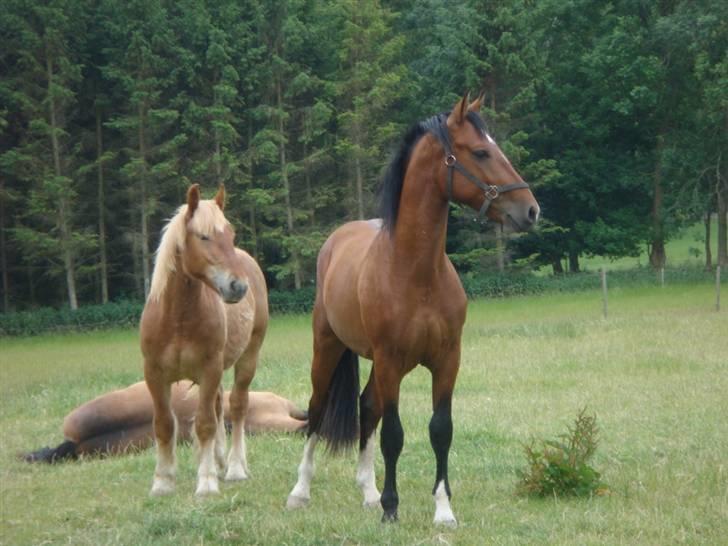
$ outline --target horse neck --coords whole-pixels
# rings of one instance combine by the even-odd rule
[[[439,274],[444,263],[448,215],[448,203],[441,195],[437,184],[438,168],[437,162],[438,154],[420,153],[412,157],[405,175],[397,220],[392,239],[393,245],[394,264],[409,271],[411,278],[419,279],[426,282]]]
[[[189,320],[189,316],[193,316],[194,309],[202,306],[205,287],[203,282],[192,277],[185,273],[180,253],[175,256],[175,265],[174,270],[170,272],[167,280],[167,284],[161,298],[161,304],[165,314],[172,320]]]

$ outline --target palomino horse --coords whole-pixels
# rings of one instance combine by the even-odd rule
[[[63,423],[64,442],[53,448],[45,447],[22,456],[25,461],[53,463],[85,456],[119,455],[149,447],[153,444],[153,406],[151,396],[145,382],[141,381],[124,388],[110,391],[80,405],[65,416]],[[307,426],[306,414],[295,406],[293,402],[272,392],[260,392],[250,391],[244,427],[247,433],[272,432],[300,432]],[[186,442],[192,439],[192,431],[198,400],[198,390],[188,379],[173,383],[171,390],[171,405],[178,423],[177,442]],[[226,428],[230,423],[229,392],[225,392],[223,404]]]
[[[519,230],[530,228],[538,219],[540,208],[526,185],[488,133],[478,113],[481,97],[469,105],[467,95],[447,114],[436,116],[411,128],[385,176],[382,192],[382,220],[349,222],[335,231],[325,242],[318,256],[317,291],[313,315],[314,350],[311,375],[313,390],[309,406],[309,435],[298,471],[298,481],[288,497],[287,507],[295,508],[309,503],[315,445],[323,437],[333,451],[354,443],[357,434],[358,354],[373,361],[371,375],[360,397],[358,482],[366,505],[382,504],[384,522],[397,520],[396,464],[404,443],[398,407],[401,379],[419,363],[431,370],[433,415],[428,429],[436,459],[435,496],[435,524],[457,525],[451,507],[447,462],[452,437],[451,400],[460,360],[462,327],[465,319],[467,300],[458,275],[445,253],[449,200],[461,203],[487,214],[489,218]],[[381,445],[385,466],[384,486],[381,498],[375,483],[373,462],[374,432],[381,418]]]
[[[155,407],[153,423],[157,450],[157,460],[151,495],[171,494],[175,485],[175,448],[176,422],[170,403],[172,382],[187,378],[200,386],[194,426],[199,446],[199,462],[196,495],[218,493],[218,467],[225,468],[225,432],[223,418],[223,391],[221,381],[224,370],[234,365],[235,375],[230,397],[232,428],[232,444],[227,460],[226,480],[241,480],[248,477],[244,432],[244,424],[248,403],[248,388],[255,372],[268,321],[267,292],[263,275],[254,259],[234,245],[234,232],[223,213],[225,192],[222,186],[213,200],[201,200],[199,186],[194,184],[187,192],[187,204],[181,206],[165,228],[157,253],[151,288],[141,319],[140,332],[145,379]]]

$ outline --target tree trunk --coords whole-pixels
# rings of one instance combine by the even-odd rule
[[[257,261],[259,260],[258,251],[258,240],[256,222],[256,212],[255,205],[251,204],[249,208],[249,217],[251,237],[251,241],[250,243],[253,256]]]
[[[75,279],[75,263],[72,245],[72,239],[70,231],[70,204],[67,197],[65,193],[58,197],[58,214],[57,219],[61,238],[60,243],[65,272],[69,305],[72,310],[76,310],[78,306]],[[56,108],[53,93],[53,66],[51,57],[47,53],[46,60],[46,66],[48,86],[48,103],[50,122],[50,130],[55,176],[61,179],[62,175],[60,155],[60,145],[57,134],[58,126],[56,116]]]
[[[10,304],[9,293],[10,288],[9,281],[9,276],[7,266],[6,250],[5,227],[5,197],[4,178],[0,178],[0,266],[2,273],[3,303],[3,312],[8,312]]]
[[[357,152],[355,155],[354,164],[355,162],[355,171],[357,207],[358,219],[360,220],[364,220],[363,186],[363,178],[362,173],[361,162]]]
[[[146,163],[147,152],[145,140],[145,131],[146,111],[143,102],[140,102],[138,109],[138,129],[139,151],[141,163],[140,180],[140,192],[141,240],[142,269],[144,289],[144,298],[146,298],[149,292],[151,280],[148,233],[147,180],[147,161]]]
[[[105,208],[105,197],[104,176],[102,159],[103,151],[103,140],[100,108],[96,106],[96,132],[97,158],[98,206],[99,224],[99,249],[101,292],[101,300],[104,304],[108,302],[108,269],[106,239]]]
[[[655,169],[653,175],[653,198],[652,221],[652,237],[650,254],[649,258],[651,266],[655,269],[659,269],[665,266],[666,260],[664,235],[662,214],[663,202],[662,169],[662,153],[664,146],[664,135],[660,134],[657,140],[655,164]]]
[[[258,251],[258,242],[256,212],[256,207],[255,202],[251,202],[249,208],[250,237],[251,236],[250,246],[253,257],[258,261],[259,260]],[[247,168],[248,168],[248,178],[251,188],[253,188],[253,159],[251,155]],[[250,149],[253,136],[252,122],[247,124],[247,137],[248,148]]]
[[[286,212],[286,217],[289,236],[293,236],[294,232],[294,226],[293,213],[290,195],[290,187],[287,170],[286,151],[285,144],[282,140],[284,133],[284,128],[283,117],[279,113],[278,118],[278,128],[281,139],[279,146],[279,165],[284,188],[284,197]],[[297,250],[292,246],[290,250],[292,255],[294,275],[294,284],[296,290],[300,289],[302,284],[300,266]],[[283,109],[282,92],[280,79],[276,79],[276,83],[277,105],[280,113]]]
[[[579,258],[579,253],[573,250],[570,250],[568,255],[569,267],[569,273],[577,273],[580,271]]]
[[[723,268],[728,267],[728,194],[725,187],[722,188],[719,186],[717,193],[718,223],[717,230],[718,252],[718,264]]]
[[[307,139],[303,139],[303,168],[306,193],[306,201],[309,208],[309,223],[311,227],[315,227],[315,205],[312,190],[310,176],[310,162],[308,154],[308,144]],[[310,131],[308,116],[304,110],[303,118],[304,134],[309,135]]]
[[[497,267],[499,272],[504,272],[505,266],[505,247],[503,233],[503,228],[501,224],[496,224],[495,228],[496,248],[496,255]]]
[[[705,271],[712,271],[713,267],[712,261],[711,238],[711,213],[709,209],[705,215],[704,219],[705,231]]]
[[[215,130],[215,140],[214,144],[215,166],[216,182],[216,186],[219,187],[223,182],[222,178],[221,159],[221,146],[218,132],[219,131]]]
[[[554,276],[555,275],[563,275],[564,271],[560,257],[552,261],[552,267]]]

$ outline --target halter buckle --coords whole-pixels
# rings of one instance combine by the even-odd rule
[[[485,191],[484,193],[486,198],[490,200],[494,200],[495,199],[499,196],[499,192],[498,187],[494,185],[490,185]]]
[[[452,154],[448,154],[445,159],[445,166],[450,167],[454,166],[457,161],[456,157]]]

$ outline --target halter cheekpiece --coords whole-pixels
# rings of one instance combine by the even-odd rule
[[[447,184],[448,202],[453,202],[452,195],[453,179],[455,170],[461,173],[465,178],[483,191],[484,201],[478,213],[478,219],[484,218],[487,211],[491,204],[500,194],[518,189],[529,188],[528,184],[524,182],[517,182],[500,185],[487,184],[467,170],[457,159],[453,152],[447,127],[447,114],[441,114],[423,122],[423,127],[437,138],[445,151],[445,164],[447,168]]]

